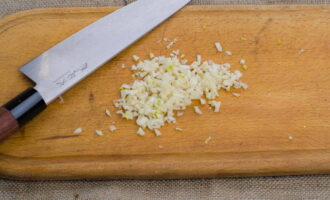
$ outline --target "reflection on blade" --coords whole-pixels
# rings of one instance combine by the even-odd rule
[[[21,71],[38,84],[35,88],[39,91],[46,102],[50,102],[108,61],[138,39],[140,38],[169,17],[189,2],[191,0],[139,0],[102,18],[94,23],[81,30],[48,50],[22,67]]]

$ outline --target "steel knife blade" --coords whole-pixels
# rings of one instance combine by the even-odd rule
[[[117,10],[89,25],[46,51],[23,66],[20,70],[23,73],[36,83],[36,86],[28,89],[7,103],[0,107],[0,140],[8,136],[22,126],[47,107],[51,102],[101,66],[168,18],[187,4],[191,0],[138,0],[122,8]]]

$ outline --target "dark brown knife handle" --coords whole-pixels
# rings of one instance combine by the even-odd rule
[[[33,88],[29,88],[1,107],[0,108],[0,141],[15,132],[18,128],[23,126],[29,121],[42,111],[47,107],[47,105],[38,91]]]
[[[11,113],[11,112],[6,109],[7,108],[1,107],[0,110],[0,141],[14,132],[19,128],[19,125],[17,121]]]

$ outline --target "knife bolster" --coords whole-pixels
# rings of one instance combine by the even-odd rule
[[[39,92],[33,88],[29,88],[20,94],[4,105],[2,106],[7,110],[8,110],[17,121],[20,127],[27,123],[29,121],[46,108],[47,106]]]
[[[1,140],[17,130],[20,126],[21,127],[33,118],[47,107],[47,105],[38,91],[33,88],[29,88],[23,92],[1,107],[0,108],[0,140]]]

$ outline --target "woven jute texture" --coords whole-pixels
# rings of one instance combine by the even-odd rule
[[[273,200],[305,200],[321,199],[323,200],[330,199],[330,176],[322,175],[324,176],[300,176],[278,177],[239,178],[185,180],[165,180],[161,181],[131,180],[107,181],[55,181],[39,182],[12,181],[4,180],[0,181],[0,200],[42,200],[49,199],[64,200],[68,199],[99,200],[103,200],[107,199],[112,200],[149,200],[153,199],[188,200],[196,200],[194,199],[208,200],[212,199],[227,200],[233,199],[256,200],[266,199]]]
[[[121,200],[125,200],[132,199],[136,200],[163,199],[178,199],[183,200],[206,199],[245,199],[252,200],[268,199],[275,200],[330,199],[330,175],[315,175],[313,176],[262,177],[248,178],[199,179],[195,180],[132,180],[98,181],[17,181],[0,179],[0,200],[37,200],[54,199],[58,200],[75,199],[94,200],[98,199]],[[0,17],[23,10],[38,8],[61,7],[122,6],[132,2],[132,0],[0,0]],[[274,5],[279,4],[330,4],[330,0],[192,0],[191,4],[227,5],[244,4]]]
[[[135,0],[0,0],[0,17],[16,12],[29,9],[38,8],[63,7],[84,7],[107,6],[123,6],[134,1]],[[288,4],[329,4],[330,0],[192,0],[190,4],[193,5],[257,5],[265,5]]]

